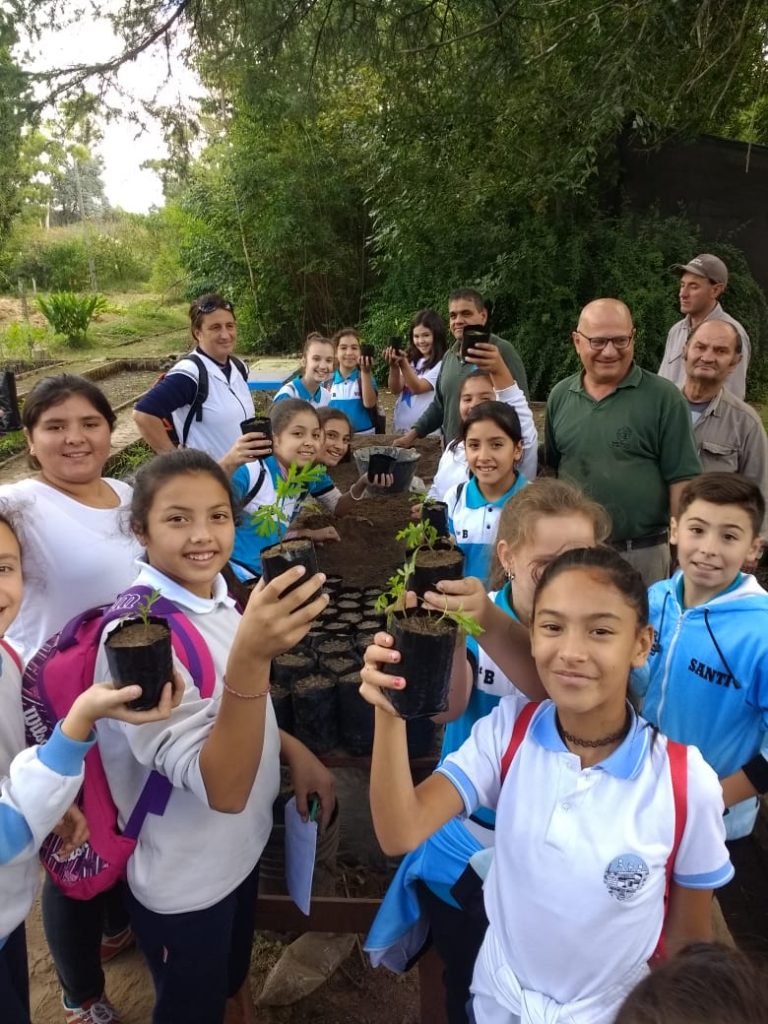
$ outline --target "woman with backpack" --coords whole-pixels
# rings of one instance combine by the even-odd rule
[[[76,375],[64,374],[43,379],[34,386],[24,402],[23,425],[29,449],[30,464],[37,472],[30,478],[0,487],[0,497],[20,513],[25,529],[25,588],[21,609],[6,635],[26,661],[74,616],[94,606],[111,604],[117,593],[129,586],[135,576],[135,562],[142,548],[125,526],[132,488],[124,482],[103,476],[116,417],[104,393],[92,382]],[[105,981],[101,961],[113,958],[133,942],[119,887],[91,901],[70,900],[47,879],[43,891],[43,917],[46,935],[63,991],[65,1019],[72,1024],[120,1020],[104,994]],[[71,830],[81,829],[84,824],[76,809],[65,818]]]
[[[180,447],[198,448],[218,459],[227,453],[241,436],[241,423],[254,416],[254,406],[247,381],[249,368],[233,354],[237,338],[236,318],[232,304],[220,295],[213,293],[201,296],[190,305],[189,314],[194,350],[174,365],[135,405],[134,419],[139,432],[156,453],[162,453]],[[269,454],[271,446],[260,434],[247,434],[245,443],[250,444],[252,457]]]

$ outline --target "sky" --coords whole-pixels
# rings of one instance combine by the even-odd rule
[[[162,206],[163,198],[160,179],[153,171],[140,169],[141,163],[148,159],[159,159],[165,156],[165,147],[158,124],[150,124],[146,132],[137,136],[137,127],[124,118],[120,117],[102,126],[104,139],[95,149],[104,161],[103,179],[109,204],[134,212],[146,212],[153,206]],[[87,18],[76,24],[45,33],[40,42],[22,42],[18,51],[26,49],[31,53],[32,61],[24,66],[35,71],[108,60],[121,51],[121,43],[106,20]],[[171,78],[163,85],[167,72],[167,56],[163,45],[156,45],[119,70],[118,79],[122,88],[138,99],[157,99],[165,105],[194,106],[194,97],[203,94],[203,89],[196,77],[178,58],[171,54]],[[106,96],[110,105],[125,109],[126,101],[115,90]],[[65,5],[73,9],[79,5],[67,0]]]

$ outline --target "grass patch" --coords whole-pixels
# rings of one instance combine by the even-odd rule
[[[151,459],[155,454],[144,440],[138,440],[107,460],[104,470],[103,475],[119,479],[125,479],[133,476],[140,466]]]
[[[20,430],[10,432],[0,437],[0,461],[4,461],[12,456],[24,451],[26,447],[26,442],[24,432]]]

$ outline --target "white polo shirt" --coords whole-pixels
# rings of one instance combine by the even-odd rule
[[[135,584],[159,589],[164,597],[178,605],[203,637],[211,653],[217,677],[212,698],[202,698],[186,670],[174,659],[175,667],[186,683],[182,700],[167,720],[138,726],[101,718],[96,727],[99,749],[121,828],[125,825],[153,768],[166,776],[174,786],[164,815],[149,814],[143,824],[135,850],[128,863],[128,883],[132,892],[145,907],[157,913],[185,913],[213,906],[232,892],[248,876],[260,857],[272,829],[272,806],[279,789],[279,732],[269,696],[261,760],[245,810],[234,815],[211,809],[200,767],[200,753],[215,723],[220,704],[223,677],[232,643],[241,619],[220,575],[215,580],[212,599],[200,598],[144,562],[141,569]],[[102,642],[95,667],[95,681],[112,679]]]
[[[198,349],[194,354],[204,359],[208,374],[208,393],[200,420],[192,418],[185,447],[203,450],[217,460],[227,453],[241,435],[240,423],[254,415],[254,405],[248,384],[234,364],[230,361],[228,379],[223,366]],[[186,358],[181,360],[168,371],[167,377],[177,373],[184,374],[196,382],[199,378],[198,368],[192,359]],[[186,405],[172,411],[172,420],[178,437],[182,438],[184,425],[190,406]]]
[[[504,786],[500,789],[500,764],[525,696],[504,696],[495,710],[476,724],[468,741],[437,769],[457,787],[469,815],[481,804],[496,809],[495,858],[485,885],[485,903],[494,944],[500,949],[502,962],[514,972],[520,987],[560,1004],[596,997],[615,986],[622,976],[637,973],[655,950],[662,926],[666,863],[673,844],[675,817],[665,738],[653,732],[644,720],[634,715],[629,734],[619,748],[599,765],[582,770],[580,759],[566,748],[556,727],[555,705],[547,700],[538,708],[511,766]],[[696,748],[688,747],[687,822],[674,867],[674,881],[682,887],[712,889],[727,883],[734,874],[724,842],[722,793],[719,782]]]

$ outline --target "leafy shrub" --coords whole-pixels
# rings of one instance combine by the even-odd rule
[[[38,298],[38,306],[57,334],[63,335],[68,346],[74,348],[83,347],[87,342],[87,333],[89,325],[96,314],[104,310],[107,301],[100,295],[79,295],[72,292],[58,292],[50,294],[48,299]]]
[[[0,356],[5,359],[25,359],[32,360],[35,355],[35,350],[43,347],[51,341],[51,334],[47,328],[24,322],[17,322],[9,325],[0,335]]]

